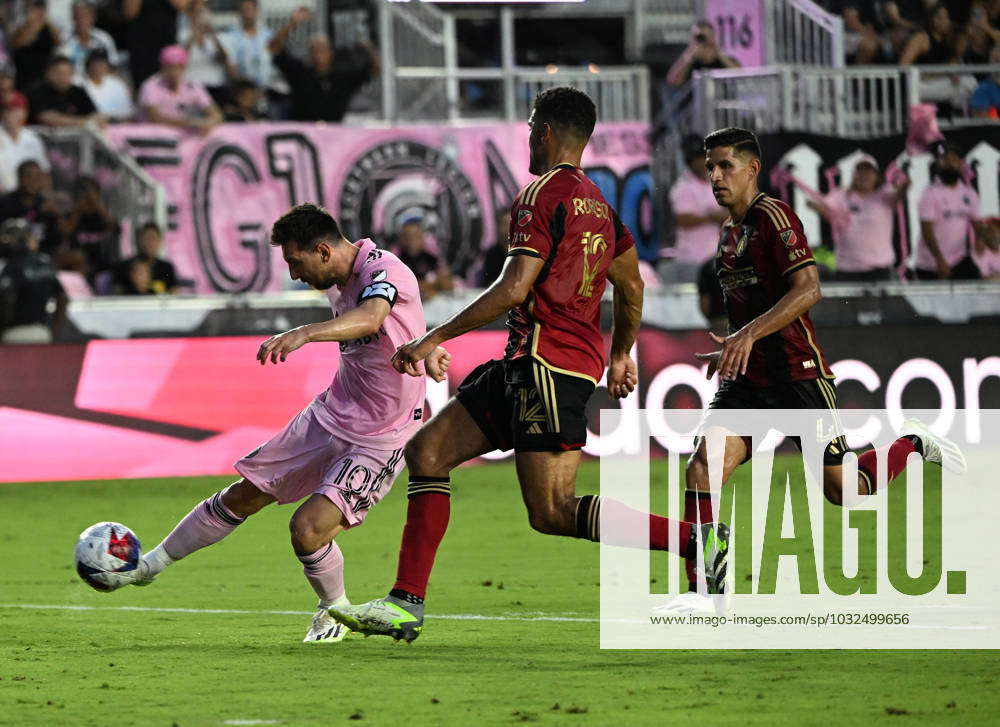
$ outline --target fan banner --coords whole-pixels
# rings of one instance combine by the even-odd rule
[[[423,219],[433,251],[445,257],[460,276],[474,272],[483,252],[497,240],[497,221],[523,186],[534,178],[528,171],[527,123],[511,123],[453,127],[435,126],[380,129],[319,124],[265,124],[223,124],[204,137],[156,125],[125,125],[108,127],[107,136],[165,188],[168,208],[165,254],[176,266],[180,277],[191,282],[186,291],[202,294],[281,290],[291,285],[280,251],[269,245],[271,223],[295,204],[310,202],[326,206],[350,240],[371,237],[383,246],[394,238],[403,220],[417,216]],[[655,249],[652,225],[652,184],[647,127],[640,123],[599,124],[584,154],[582,166],[636,237],[640,250]],[[123,255],[130,255],[134,241],[123,241]]]

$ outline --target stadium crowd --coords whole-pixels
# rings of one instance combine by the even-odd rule
[[[311,10],[301,6],[273,28],[263,21],[257,0],[238,0],[233,27],[222,27],[208,0],[0,0],[0,224],[26,220],[29,227],[11,223],[0,236],[0,259],[27,253],[35,271],[49,265],[60,288],[71,296],[168,294],[184,289],[185,282],[162,257],[163,232],[152,223],[135,225],[127,242],[95,179],[78,178],[70,195],[54,193],[44,138],[29,126],[105,128],[108,124],[136,121],[171,126],[193,134],[207,134],[218,124],[276,120],[341,122],[356,93],[381,69],[378,51],[367,39],[350,48],[335,49],[328,35],[313,35],[294,52],[289,41],[309,25]],[[820,0],[820,5],[844,18],[846,61],[857,64],[945,64],[1000,63],[1000,0],[940,3],[929,0]],[[843,187],[810,202],[830,225],[838,279],[858,282],[893,279],[898,255],[890,246],[895,208],[908,183],[893,170],[880,170],[874,159],[865,157]],[[698,283],[703,311],[710,321],[719,320],[719,290],[710,266],[724,216],[711,194],[697,138],[684,144],[687,168],[667,194],[675,227],[674,243],[655,268],[644,264],[646,283]],[[920,202],[922,247],[915,279],[996,277],[995,233],[976,222],[970,234],[945,223],[960,214],[974,220],[979,216],[967,175],[948,182],[939,174]],[[454,275],[438,251],[443,248],[418,216],[403,223],[393,246],[417,273],[426,299],[464,284],[485,285],[494,279],[505,257],[503,234],[463,280]],[[959,70],[942,77],[936,100],[940,111],[1000,120],[1000,74],[980,77]],[[699,20],[664,78],[669,87],[682,87],[696,70],[739,67],[738,61],[722,52],[712,23]],[[872,228],[886,232],[874,250],[866,247]],[[20,267],[8,265],[7,281]],[[137,252],[125,260],[123,249]]]

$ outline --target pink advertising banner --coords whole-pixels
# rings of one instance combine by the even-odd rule
[[[232,463],[268,439],[329,383],[339,363],[339,346],[314,342],[295,352],[282,365],[261,367],[254,358],[263,336],[255,337],[103,340],[80,344],[0,346],[0,482],[74,480],[232,474]],[[865,430],[867,418],[850,413],[855,408],[886,408],[902,422],[904,410],[938,408],[945,420],[960,416],[970,432],[980,432],[979,411],[1000,407],[1000,365],[991,322],[972,325],[908,324],[904,326],[846,326],[820,329],[819,334],[837,379],[839,400],[847,426]],[[705,368],[693,355],[712,346],[706,331],[667,331],[643,326],[637,337],[638,386],[629,398],[614,404],[600,388],[591,401],[591,418],[585,454],[596,457],[626,451],[631,426],[599,432],[597,410],[603,407],[642,408],[651,422],[666,409],[702,408],[712,400],[718,380],[705,380]],[[454,356],[445,383],[428,382],[425,418],[441,410],[462,381],[481,361],[502,355],[506,337],[504,330],[473,331],[444,344]],[[966,415],[958,413],[956,402],[964,402]],[[863,444],[848,436],[852,448]]]
[[[438,126],[380,129],[318,124],[224,124],[205,138],[154,125],[127,125],[108,128],[108,136],[166,188],[169,214],[165,253],[197,293],[214,293],[282,290],[289,282],[280,251],[268,245],[271,223],[292,205],[312,201],[327,206],[350,238],[372,237],[382,244],[392,239],[402,219],[419,212],[441,252],[461,276],[474,270],[481,253],[496,240],[496,218],[532,178],[528,172],[527,125],[505,124],[454,127]],[[584,167],[642,245],[652,243],[650,155],[647,126],[639,123],[599,125],[584,156]],[[132,241],[126,241],[124,253],[129,254]]]
[[[704,16],[715,28],[717,42],[724,53],[736,59],[744,67],[757,67],[765,64],[765,47],[766,39],[764,33],[763,0],[704,0]]]

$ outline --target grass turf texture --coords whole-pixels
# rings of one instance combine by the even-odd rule
[[[377,725],[657,725],[709,720],[714,724],[993,724],[1000,704],[995,684],[996,652],[867,651],[600,651],[597,623],[428,619],[423,636],[411,646],[355,636],[338,645],[300,644],[310,617],[290,615],[0,609],[0,725],[214,725],[259,720],[286,725],[366,724]],[[0,538],[3,544],[0,603],[173,608],[310,611],[315,599],[288,544],[286,523],[294,508],[267,507],[224,541],[167,570],[153,586],[100,594],[79,581],[70,563],[76,535],[88,525],[106,519],[124,522],[151,548],[194,503],[228,483],[227,477],[50,484],[0,485]],[[594,544],[536,534],[528,528],[511,464],[464,469],[456,477],[451,529],[441,549],[431,586],[429,613],[531,616],[539,613],[588,618],[598,616],[598,548]],[[342,537],[349,596],[357,602],[383,594],[392,581],[405,506],[405,487],[398,485],[361,528]],[[579,492],[596,492],[598,466],[588,462],[581,471]]]

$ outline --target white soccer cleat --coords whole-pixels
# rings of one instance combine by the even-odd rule
[[[667,603],[652,609],[651,614],[655,616],[674,616],[694,614],[717,615],[716,604],[712,597],[692,591],[688,591],[677,596]]]
[[[960,448],[949,439],[935,435],[924,423],[917,419],[909,419],[902,425],[901,436],[915,436],[920,440],[923,452],[923,459],[928,462],[936,463],[946,470],[956,474],[964,474],[967,470],[966,460]]]
[[[148,562],[142,557],[139,561],[138,565],[134,572],[131,585],[143,587],[151,584],[158,573],[154,573]]]
[[[325,607],[320,606],[314,616],[310,627],[302,643],[329,643],[342,641],[350,631],[347,627],[339,623],[330,615]]]

